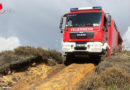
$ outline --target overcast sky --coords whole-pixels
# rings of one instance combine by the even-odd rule
[[[101,5],[105,11],[110,13],[114,19],[118,27],[121,34],[127,41],[126,45],[130,45],[130,38],[128,33],[126,35],[126,32],[129,32],[130,34],[130,31],[128,31],[128,27],[130,26],[130,0],[0,0],[3,4],[4,9],[7,10],[5,14],[0,15],[0,43],[9,43],[7,47],[11,47],[13,46],[15,47],[21,45],[26,45],[38,47],[39,46],[44,48],[48,48],[60,50],[61,46],[62,35],[60,33],[59,26],[59,22],[62,15],[68,12],[69,12],[70,8],[75,7],[84,7]],[[12,42],[14,40],[15,42],[10,44],[10,42],[10,37]],[[5,47],[5,46],[6,45],[2,44],[0,47]]]

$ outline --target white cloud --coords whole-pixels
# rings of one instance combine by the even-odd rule
[[[124,42],[123,45],[130,50],[130,26],[129,26],[127,31],[124,33],[123,38]]]
[[[13,49],[18,47],[19,45],[20,47],[20,42],[18,38],[16,37],[10,37],[8,38],[0,37],[0,52],[6,50],[13,50]]]

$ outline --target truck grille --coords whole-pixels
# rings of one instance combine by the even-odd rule
[[[70,35],[70,39],[92,39],[94,36],[94,32],[93,31],[89,32],[91,31],[87,32],[71,32]]]

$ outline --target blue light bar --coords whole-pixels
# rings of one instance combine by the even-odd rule
[[[74,11],[79,9],[78,8],[70,8],[70,11]]]
[[[94,6],[96,7],[92,7],[95,9],[102,9],[102,6]]]

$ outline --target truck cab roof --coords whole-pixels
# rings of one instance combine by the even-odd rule
[[[76,8],[72,8],[70,9],[70,13],[78,13],[91,12],[102,12],[103,11],[101,6],[96,6],[98,7],[84,7]]]

